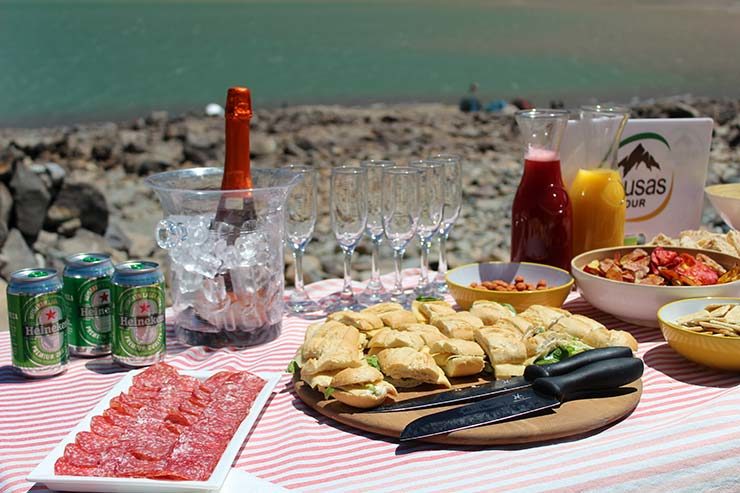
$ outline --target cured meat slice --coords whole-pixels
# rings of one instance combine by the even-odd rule
[[[101,459],[101,454],[93,454],[84,450],[74,443],[70,443],[65,447],[64,456],[71,465],[82,467],[97,467]]]
[[[160,430],[152,430],[151,432],[143,433],[136,437],[132,438],[128,446],[128,451],[135,457],[142,460],[155,461],[164,458],[169,455],[173,448],[178,437],[178,435],[167,430],[162,424]]]
[[[186,426],[192,426],[197,420],[197,416],[174,409],[167,414],[166,419],[168,421]]]
[[[96,469],[93,467],[82,467],[71,464],[63,455],[55,463],[54,469],[55,475],[85,476],[95,476]]]
[[[112,425],[122,427],[126,427],[134,425],[136,422],[136,418],[130,415],[124,414],[119,411],[115,409],[110,408],[103,411],[103,417],[109,421]]]
[[[183,424],[175,423],[170,421],[166,421],[164,426],[168,429],[167,430],[174,434],[178,435],[182,433],[184,430],[188,429],[188,426]]]
[[[197,445],[189,444],[183,444],[180,448],[176,447],[173,451],[171,456],[165,463],[161,470],[161,476],[171,479],[180,479],[201,481],[209,478],[213,470],[220,458],[222,451],[211,450]]]
[[[106,438],[92,432],[82,431],[76,435],[75,443],[78,447],[87,452],[93,454],[101,454],[107,450],[117,445],[118,441],[114,439]]]
[[[256,375],[246,371],[242,371],[232,375],[229,381],[237,384],[244,388],[248,389],[257,395],[267,382],[262,378]]]
[[[144,389],[158,389],[179,378],[180,376],[175,368],[165,363],[158,363],[152,366],[151,366],[133,378],[133,387],[138,387]]]
[[[211,391],[208,387],[201,383],[193,389],[193,394],[190,399],[196,401],[205,403],[211,400]]]
[[[211,392],[212,392],[220,387],[230,379],[236,372],[222,371],[213,375],[206,380],[203,384],[204,387]]]
[[[153,400],[158,398],[160,393],[160,388],[154,389],[149,388],[131,387],[127,393],[127,396],[137,400]]]
[[[111,399],[110,404],[110,408],[119,412],[119,413],[134,417],[136,416],[139,410],[144,405],[132,405],[125,401],[120,395]]]
[[[114,475],[118,477],[150,477],[155,475],[162,469],[158,462],[154,461],[144,460],[137,458],[132,455],[124,455],[116,464],[114,471]]]
[[[206,406],[205,403],[201,405],[195,403],[191,400],[186,400],[181,403],[179,407],[180,411],[195,415],[200,415],[203,411]]]
[[[97,435],[104,437],[112,438],[120,436],[123,433],[124,429],[118,426],[113,425],[111,422],[102,416],[94,416],[91,421],[91,431]]]
[[[140,391],[142,395],[134,395],[131,393],[123,393],[118,396],[121,402],[130,407],[139,408],[149,406],[156,402],[156,396],[152,395],[151,397],[145,394],[155,394],[152,392],[144,391]],[[159,391],[155,392],[158,396]]]

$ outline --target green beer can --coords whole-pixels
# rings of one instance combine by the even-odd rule
[[[112,288],[113,304],[112,357],[119,364],[129,367],[138,367],[151,365],[164,359],[166,349],[165,344],[166,337],[164,277],[157,263],[145,261],[129,261],[116,265],[111,284]]]
[[[13,272],[7,290],[7,297],[12,354],[12,363],[18,372],[28,377],[46,377],[64,373],[68,363],[68,326],[62,293],[62,285],[56,270],[31,268]]]
[[[110,337],[112,321],[111,279],[114,269],[109,255],[100,253],[81,253],[65,258],[66,265],[63,275],[63,292],[67,317],[69,322],[69,353],[77,356],[97,356],[110,354]]]

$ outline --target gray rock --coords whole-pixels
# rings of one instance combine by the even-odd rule
[[[162,141],[152,145],[149,151],[141,154],[128,155],[123,165],[128,172],[140,175],[146,175],[155,172],[162,171],[180,163],[184,160],[183,148],[183,144],[176,140],[170,140],[166,141]]]
[[[24,151],[26,155],[34,159],[46,151],[53,152],[58,151],[65,147],[67,137],[65,128],[56,128],[54,129],[26,129],[24,132],[14,136],[13,141],[17,147]]]
[[[219,119],[215,121],[210,119],[188,119],[184,125],[184,138],[185,142],[188,146],[203,149],[207,149],[218,145],[222,143],[224,138],[223,131],[223,122]]]
[[[69,237],[74,236],[75,232],[83,226],[79,217],[74,217],[64,222],[58,226],[57,233],[65,237]]]
[[[7,224],[10,222],[13,203],[13,198],[10,191],[4,183],[0,182],[0,220]]]
[[[33,249],[38,252],[46,256],[48,256],[52,250],[57,249],[57,243],[59,238],[58,234],[44,230],[42,230],[39,235],[36,241],[33,245]]]
[[[35,239],[43,225],[46,211],[51,199],[50,194],[40,177],[36,174],[26,165],[18,162],[14,175],[10,182],[10,187],[12,191],[14,200],[14,215],[16,227],[28,238]]]
[[[114,262],[120,262],[126,258],[125,253],[111,248],[102,236],[86,229],[79,229],[73,237],[60,239],[58,243],[58,251],[56,255],[62,257],[73,254],[83,252],[97,252],[110,253]]]
[[[47,212],[47,216],[45,222],[46,227],[53,229],[58,228],[61,224],[76,218],[79,218],[79,211],[78,209],[55,204],[50,207]]]
[[[17,229],[11,229],[3,247],[0,256],[1,262],[3,266],[0,270],[0,275],[6,280],[10,279],[10,274],[18,269],[37,267],[36,260],[33,252],[26,242],[21,232]]]
[[[312,255],[304,255],[302,263],[303,265],[304,283],[307,284],[321,280],[325,277],[323,273],[320,259]],[[290,256],[288,265],[285,273],[286,279],[286,286],[291,288],[294,286],[295,272],[295,266],[292,260],[292,256]],[[286,253],[290,253],[287,250]]]
[[[0,220],[0,247],[2,247],[5,243],[7,239],[9,233],[7,223],[3,221]]]
[[[146,118],[146,123],[150,125],[163,125],[167,123],[168,119],[168,112],[163,110],[155,110],[150,113]]]
[[[148,146],[148,139],[146,131],[128,130],[120,130],[119,135],[119,140],[125,152],[132,153],[142,153],[146,151]]]
[[[25,155],[23,151],[13,145],[6,146],[0,146],[0,178],[4,179],[12,175],[13,166],[17,163],[22,161]]]
[[[276,141],[273,137],[256,134],[252,134],[250,150],[251,154],[258,156],[272,155],[276,152],[278,147]]]
[[[0,296],[0,319],[4,322],[8,320],[8,313],[7,296]],[[7,283],[4,279],[0,279],[0,289],[3,293],[7,291]]]
[[[52,228],[58,227],[61,223],[74,218],[80,218],[82,227],[99,234],[104,234],[107,228],[109,213],[105,197],[94,185],[76,179],[66,181],[50,209],[47,218],[47,225]]]
[[[130,238],[130,245],[128,251],[129,256],[132,258],[144,259],[150,257],[156,246],[156,244],[152,234],[145,235],[131,232],[127,234]]]
[[[120,224],[119,220],[111,220],[109,224],[104,237],[108,244],[113,248],[124,251],[130,251],[131,244],[131,240]]]

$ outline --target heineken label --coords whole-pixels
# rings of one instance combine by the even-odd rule
[[[165,300],[161,285],[137,287],[113,286],[116,292],[115,303],[115,325],[113,333],[113,342],[112,353],[117,356],[131,358],[142,357],[148,357],[165,351]]]
[[[64,294],[67,305],[71,328],[69,336],[69,343],[74,347],[99,346],[105,346],[110,344],[111,320],[112,311],[110,278],[106,277],[91,279],[85,279],[65,277],[64,282]]]
[[[20,368],[36,368],[57,365],[66,363],[68,359],[67,338],[68,322],[65,317],[62,295],[58,292],[32,296],[24,295],[9,295],[9,314],[13,353],[13,364]]]

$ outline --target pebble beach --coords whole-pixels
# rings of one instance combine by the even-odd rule
[[[117,262],[128,258],[152,258],[166,265],[165,253],[155,243],[154,230],[163,213],[155,196],[142,181],[144,176],[167,169],[223,165],[223,119],[193,114],[177,115],[154,111],[148,116],[128,121],[29,129],[0,129],[0,284],[6,285],[12,270],[35,266],[63,267],[62,260],[67,254],[85,251],[108,251]],[[342,276],[341,254],[332,234],[328,212],[328,177],[331,166],[369,159],[390,159],[400,163],[441,152],[459,154],[463,160],[463,207],[448,243],[450,267],[478,261],[508,259],[511,202],[522,172],[516,125],[511,114],[461,113],[454,105],[406,104],[363,107],[331,106],[302,106],[259,110],[252,121],[252,166],[277,167],[290,163],[304,163],[319,169],[319,217],[303,263],[307,282]],[[646,101],[632,105],[632,117],[676,117],[709,116],[715,121],[707,184],[739,182],[740,176],[740,101],[685,97]],[[370,268],[370,241],[363,240],[352,261],[355,279],[367,279]],[[702,221],[705,229],[721,231],[725,226],[707,202]],[[418,245],[410,246],[406,258],[407,267],[418,265]],[[382,272],[391,271],[390,250],[383,249]],[[286,251],[286,276],[289,286],[293,278],[292,260]],[[432,267],[436,267],[436,251],[432,251]]]

